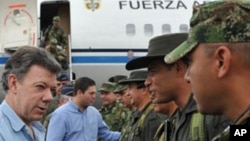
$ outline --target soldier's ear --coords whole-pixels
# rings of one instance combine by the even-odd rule
[[[220,78],[224,77],[228,73],[232,63],[232,53],[230,49],[226,46],[225,47],[224,45],[219,47],[215,50],[214,54],[215,66],[214,68],[217,73],[217,77]]]
[[[187,68],[186,64],[183,64],[185,63],[181,60],[179,60],[175,63],[174,68],[176,70],[177,74],[177,76],[183,77],[185,75]]]

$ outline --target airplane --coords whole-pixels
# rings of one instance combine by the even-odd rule
[[[19,47],[27,45],[37,47],[41,47],[41,38],[44,34],[44,30],[52,23],[52,17],[57,15],[61,17],[61,25],[68,36],[69,48],[68,52],[70,65],[70,74],[74,73],[76,78],[83,76],[87,76],[95,80],[98,87],[110,77],[114,75],[129,75],[129,72],[125,68],[125,64],[130,60],[134,58],[146,55],[149,40],[154,37],[160,35],[181,32],[188,32],[189,28],[189,23],[192,13],[192,6],[212,1],[214,0],[7,0],[0,0],[0,20],[1,24],[0,31],[0,73],[2,73],[4,65],[9,56],[13,52]],[[100,104],[98,99],[95,105],[99,108]]]

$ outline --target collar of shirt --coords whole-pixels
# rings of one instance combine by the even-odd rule
[[[28,127],[15,112],[10,106],[7,102],[7,101],[4,100],[1,105],[0,107],[0,111],[2,111],[2,114],[5,115],[9,122],[10,128],[11,128],[16,132],[21,132],[25,131],[22,129],[28,129]],[[40,122],[41,121],[34,121],[31,123],[34,131],[36,140],[39,140],[44,139],[46,129],[44,128]]]
[[[4,100],[2,104],[1,103],[2,107],[1,109],[3,113],[3,115],[4,113],[9,120],[13,129],[16,131],[20,131],[25,125],[25,124],[15,112],[9,105],[5,100]]]

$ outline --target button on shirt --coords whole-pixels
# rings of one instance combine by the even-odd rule
[[[96,141],[98,136],[99,137],[108,141],[118,141],[120,136],[120,132],[116,132],[110,131],[108,127],[104,121],[102,120],[102,116],[96,108],[92,106],[88,106],[83,112],[70,100],[70,101],[63,105],[53,112],[50,121],[48,128],[48,132],[47,134],[46,141]]]
[[[29,132],[29,128],[19,117],[9,105],[9,104],[4,100],[0,106],[0,141],[44,141],[45,137],[45,129],[39,121],[36,121],[32,122],[32,127],[35,135],[35,139],[33,139]]]

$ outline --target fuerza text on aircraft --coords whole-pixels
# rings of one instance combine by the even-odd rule
[[[177,0],[179,1],[175,0],[120,0],[119,3],[119,8],[122,10],[126,8],[133,9],[133,10],[144,9],[163,9],[186,9],[188,8],[186,4],[184,3],[187,1]],[[193,5],[197,5],[202,4],[197,1],[194,1]],[[203,1],[205,3],[210,1]]]

